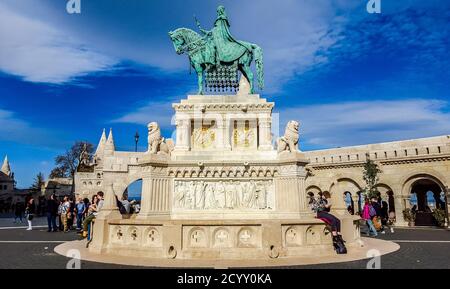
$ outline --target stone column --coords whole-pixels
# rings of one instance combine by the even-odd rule
[[[223,118],[222,127],[221,126],[222,131],[223,141],[223,146],[224,150],[231,150],[231,141],[230,136],[231,138],[230,130],[231,130],[230,126],[231,122],[229,118]],[[219,128],[218,128],[219,130],[221,129]]]
[[[141,209],[139,213],[138,218],[146,218],[150,216],[153,217],[159,216],[168,215],[170,210],[170,201],[171,183],[171,179],[163,176],[153,175],[152,176],[144,177],[143,179],[141,199]]]
[[[258,150],[271,150],[273,149],[272,145],[271,132],[271,120],[270,116],[268,117],[264,116],[264,117],[259,118],[258,122],[259,128],[259,145]]]
[[[450,227],[450,206],[449,202],[450,198],[450,188],[446,187],[445,187],[444,191],[445,195],[445,199],[446,219],[446,224],[445,224],[449,229]]]
[[[395,213],[396,217],[396,221],[395,225],[398,226],[408,226],[408,222],[406,221],[405,220],[403,216],[403,211],[406,207],[406,200],[405,196],[398,195],[394,195]]]
[[[298,193],[299,199],[299,206],[300,212],[308,212],[309,210],[307,203],[306,193],[305,189],[305,177],[306,176],[302,175],[297,178]]]
[[[142,181],[141,203],[141,206],[139,214],[143,216],[148,215],[151,211],[151,203],[152,185],[152,181],[153,181],[151,177],[144,177]]]
[[[340,183],[338,182],[333,188],[331,193],[332,205],[332,210],[340,215],[350,215],[347,210],[347,208],[344,200],[344,196],[345,188],[342,188]]]
[[[217,143],[217,148],[226,150],[230,148],[229,144],[230,144],[227,133],[227,129],[226,120],[224,120],[221,115],[220,117],[216,117],[216,123]]]
[[[190,146],[190,124],[189,119],[177,119],[176,122],[176,150],[182,150],[186,151],[189,150]]]

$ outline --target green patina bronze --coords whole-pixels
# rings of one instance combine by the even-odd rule
[[[230,25],[223,5],[217,8],[217,18],[212,29],[210,31],[202,29],[198,20],[194,19],[202,35],[188,28],[179,28],[168,33],[173,43],[177,54],[187,53],[189,55],[190,63],[197,73],[198,79],[199,94],[203,94],[204,88],[204,72],[206,71],[211,78],[206,84],[210,86],[232,87],[236,85],[236,74],[238,70],[246,77],[250,84],[252,94],[253,93],[254,83],[253,75],[250,66],[254,58],[255,61],[259,88],[262,89],[264,85],[263,72],[263,60],[262,49],[255,44],[238,40],[232,36],[229,29]]]

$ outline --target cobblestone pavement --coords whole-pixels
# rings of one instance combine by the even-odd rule
[[[59,232],[48,233],[45,226],[35,228],[31,231],[26,231],[24,223],[22,228],[17,228],[12,219],[8,221],[0,218],[0,268],[65,268],[69,259],[54,252],[54,247],[63,242],[81,238],[74,232],[65,233]],[[398,251],[381,257],[381,268],[443,268],[450,269],[450,230],[427,228],[401,229],[397,228],[394,234],[387,233],[378,237],[387,240],[391,240],[399,243],[401,247]],[[348,268],[361,269],[366,268],[368,260],[361,260],[352,262],[342,263],[286,267],[287,268]],[[81,261],[81,268],[137,268],[125,266]],[[37,223],[42,225],[44,221],[38,218]]]

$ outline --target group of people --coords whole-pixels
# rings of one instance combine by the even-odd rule
[[[103,192],[99,192],[90,199],[79,197],[76,201],[71,197],[65,195],[61,201],[53,194],[50,196],[47,202],[47,220],[48,228],[47,232],[54,232],[58,231],[67,232],[73,229],[75,225],[78,232],[87,235],[87,229],[89,224],[95,217],[103,204]],[[58,219],[58,225],[56,224]]]
[[[366,223],[368,230],[367,236],[378,236],[378,232],[385,233],[388,228],[392,234],[394,232],[393,224],[395,220],[395,212],[389,212],[389,207],[387,202],[381,199],[381,197],[374,197],[369,200],[369,198],[365,198],[364,207],[360,213],[361,217]],[[347,252],[344,241],[341,234],[341,222],[337,217],[330,213],[330,210],[332,205],[330,193],[327,192],[319,193],[317,199],[312,192],[308,193],[309,199],[309,207],[316,213],[316,217],[328,224],[331,229],[334,248],[338,254],[344,254]]]
[[[68,232],[75,229],[86,238],[90,225],[102,207],[104,194],[100,191],[90,199],[80,197],[76,200],[72,197],[66,195],[61,199],[54,194],[50,195],[46,203],[45,209],[47,218],[48,232],[58,232],[56,231]],[[23,223],[23,219],[27,220],[28,226],[27,230],[32,230],[33,220],[37,213],[37,209],[33,197],[29,195],[24,202],[17,202],[14,206],[14,223]],[[117,206],[121,214],[139,213],[139,204],[135,201],[129,201],[125,193],[120,201],[116,195]]]
[[[380,198],[374,197],[369,200],[369,198],[365,198],[363,208],[361,214],[361,218],[366,221],[367,229],[367,235],[377,237],[379,232],[385,234],[387,227],[391,233],[394,233],[394,230],[392,226],[395,220],[395,213],[389,211],[388,203]]]

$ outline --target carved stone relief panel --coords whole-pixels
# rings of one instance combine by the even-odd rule
[[[239,210],[268,210],[273,209],[274,199],[274,189],[273,180],[230,180],[226,181],[218,180],[205,181],[201,180],[175,180],[174,187],[174,209],[201,210],[212,210],[216,209]]]

